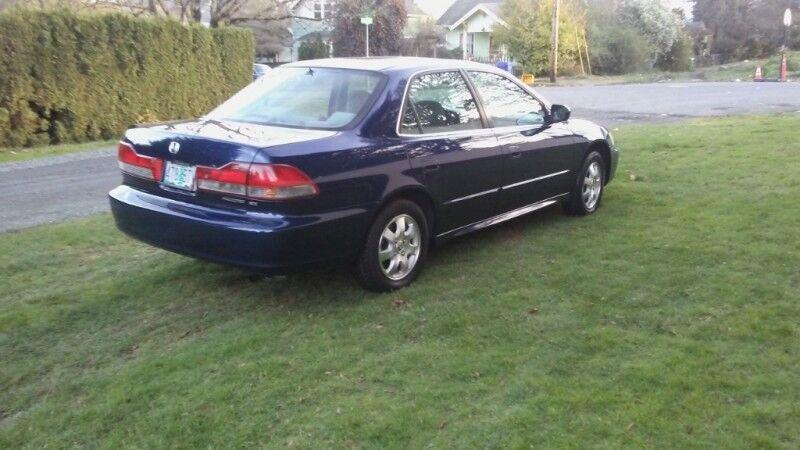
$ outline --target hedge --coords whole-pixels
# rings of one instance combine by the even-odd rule
[[[207,29],[198,25],[186,26],[169,19],[139,18],[117,13],[103,14],[81,14],[66,10],[47,12],[13,9],[0,14],[0,148],[115,138],[131,124],[195,117],[207,112],[251,80],[254,51],[251,31],[239,28]]]

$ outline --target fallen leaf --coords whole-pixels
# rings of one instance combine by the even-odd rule
[[[398,309],[409,304],[408,303],[406,300],[398,299],[396,299],[392,301],[392,306],[397,309]]]
[[[535,307],[533,308],[532,308],[527,311],[529,315],[535,315],[539,313],[539,308]]]
[[[634,421],[633,423],[632,421],[625,429],[626,432],[630,432],[633,428],[635,425]]]

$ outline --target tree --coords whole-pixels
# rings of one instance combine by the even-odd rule
[[[795,0],[694,0],[693,13],[695,20],[703,22],[710,36],[709,52],[720,55],[722,62],[753,57],[765,56],[776,51],[783,43],[783,29],[781,19],[786,7],[800,8],[800,4]],[[800,42],[799,36],[795,32],[789,46],[797,46]]]
[[[611,8],[606,5],[594,4],[589,7],[587,18],[587,38],[592,69],[594,73],[606,75],[630,73],[649,69],[652,53],[651,46],[645,37],[634,27],[628,24],[619,23],[615,8]]]
[[[681,24],[676,15],[659,1],[647,0],[620,0],[617,12],[620,22],[636,28],[647,40],[651,46],[655,57],[657,58],[669,52],[672,48],[676,40],[680,38]]]
[[[370,55],[395,55],[400,54],[402,43],[402,31],[407,19],[406,9],[403,0],[339,0],[336,13],[333,20],[334,26],[332,36],[334,56],[364,56],[366,47],[365,26],[360,23],[360,17],[366,12],[370,12],[373,18],[373,23],[370,27]]]
[[[550,39],[551,33],[553,6],[553,0],[508,0],[501,6],[501,14],[509,27],[498,26],[494,29],[496,42],[506,45],[511,55],[522,64],[524,70],[534,73],[544,73],[549,67],[551,43]],[[585,31],[585,13],[574,0],[561,0],[559,19],[559,32],[558,51],[559,65],[568,71],[577,65],[580,45],[577,37],[582,36]]]
[[[256,54],[257,56],[275,60],[283,49],[292,45],[292,36],[287,27],[284,21],[275,21],[251,20],[253,21],[244,22],[237,24],[252,29]]]
[[[294,4],[295,0],[34,0],[0,0],[0,9],[6,4],[14,4],[29,7],[33,6],[41,8],[58,7],[88,8],[124,11],[138,16],[143,15],[148,15],[172,17],[185,23],[191,21],[200,21],[204,8],[208,13],[208,18],[212,27],[256,21],[282,21],[293,17],[290,7]]]
[[[433,22],[426,21],[420,24],[416,32],[411,38],[405,39],[402,54],[411,56],[430,57],[438,57],[446,54],[446,42],[444,30]]]

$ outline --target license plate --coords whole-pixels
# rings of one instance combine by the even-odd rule
[[[167,161],[165,169],[163,183],[168,186],[188,190],[194,190],[196,167],[180,164],[178,164]]]

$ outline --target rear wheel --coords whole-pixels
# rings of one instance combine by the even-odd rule
[[[360,283],[370,290],[384,292],[405,287],[415,279],[422,267],[428,249],[429,229],[425,214],[419,206],[409,200],[397,200],[385,207],[377,216],[368,234],[364,248],[355,266],[355,274]]]
[[[592,151],[586,158],[577,178],[575,186],[567,201],[563,205],[567,213],[575,215],[587,215],[595,212],[601,202],[605,180],[605,162],[602,156],[597,151]]]

